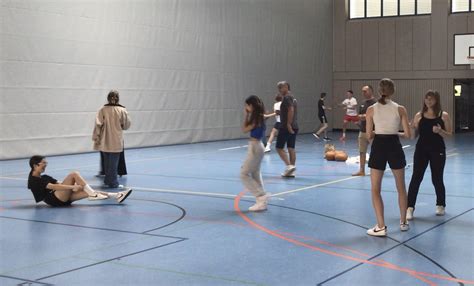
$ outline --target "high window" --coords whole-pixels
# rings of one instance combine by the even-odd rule
[[[431,0],[349,0],[349,18],[352,19],[371,18],[416,15],[422,15],[431,14]],[[463,0],[473,2],[474,0]]]

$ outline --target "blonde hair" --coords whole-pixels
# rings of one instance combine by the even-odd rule
[[[378,102],[382,104],[386,104],[386,103],[385,99],[395,93],[395,87],[394,83],[391,79],[387,78],[384,78],[380,80],[379,84],[378,91],[381,96]]]

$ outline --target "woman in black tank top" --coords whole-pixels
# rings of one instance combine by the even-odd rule
[[[414,155],[414,163],[413,172],[409,187],[408,196],[407,220],[413,219],[413,214],[420,185],[423,179],[425,171],[429,162],[432,175],[432,181],[435,188],[437,200],[436,201],[436,215],[445,215],[445,188],[443,178],[444,169],[446,158],[444,138],[452,135],[451,121],[448,113],[441,110],[440,99],[439,92],[430,90],[425,94],[423,109],[415,115],[412,126],[415,130],[415,135],[419,135]]]

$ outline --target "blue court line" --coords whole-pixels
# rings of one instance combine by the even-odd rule
[[[38,220],[26,219],[12,217],[4,216],[0,216],[0,218],[1,218],[24,221],[35,222],[50,224],[81,228],[97,230],[109,231],[116,232],[133,234],[144,235],[154,236],[159,237],[176,239],[183,240],[187,240],[187,238],[171,236],[162,235],[146,233],[130,231],[114,229],[95,227],[71,224],[54,222]]]
[[[414,248],[404,244],[420,236],[425,234],[430,231],[459,217],[466,214],[474,209],[472,208],[468,210],[434,226],[406,240],[402,242],[388,236],[386,237],[394,241],[398,243],[398,244],[372,257],[367,259],[369,261],[374,259],[402,245],[412,250],[416,253],[421,255],[433,263],[453,278],[458,279],[452,273],[435,261]],[[365,263],[359,263],[354,266],[347,269],[317,284],[317,285],[321,285],[347,273],[364,264]],[[459,281],[458,284],[465,285]]]
[[[39,282],[23,278],[16,277],[4,275],[2,275],[0,273],[0,277],[2,277],[14,280],[19,280],[24,282],[20,284],[17,285],[22,285],[26,283],[31,284],[33,284],[46,285],[51,286],[55,284],[43,283],[45,282]]]
[[[152,250],[167,246],[187,240],[188,239],[181,239],[176,241],[160,245],[146,249],[139,251],[112,258],[94,263],[79,267],[64,271],[50,275],[39,278],[34,281],[39,281],[53,277],[80,270],[94,266],[120,259],[138,254],[146,252]]]

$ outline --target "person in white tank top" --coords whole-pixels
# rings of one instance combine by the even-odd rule
[[[369,166],[371,169],[371,190],[372,202],[374,207],[377,223],[374,227],[367,230],[367,234],[374,236],[387,236],[387,227],[384,220],[384,206],[381,194],[381,185],[384,172],[387,163],[388,163],[395,178],[398,195],[398,201],[400,213],[400,231],[407,231],[409,227],[406,217],[407,201],[407,195],[405,183],[405,170],[406,162],[405,157],[399,137],[410,138],[410,131],[406,109],[391,100],[392,96],[396,90],[392,80],[385,78],[379,82],[379,92],[381,96],[378,102],[367,109],[366,116],[366,133],[369,140],[373,140],[370,153]],[[400,123],[404,132],[399,132]]]
[[[282,95],[278,93],[275,97],[274,110],[275,117],[276,121],[271,131],[270,136],[267,143],[266,144],[265,149],[265,153],[267,153],[271,151],[271,147],[273,139],[277,136],[281,123],[280,118],[280,108],[283,97]]]

